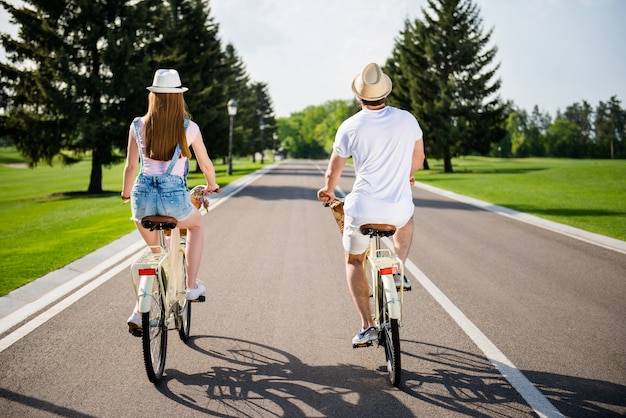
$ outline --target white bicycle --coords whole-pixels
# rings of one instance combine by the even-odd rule
[[[154,383],[158,382],[163,374],[167,349],[167,332],[171,325],[177,330],[182,341],[187,341],[190,332],[191,302],[204,302],[206,296],[200,296],[197,300],[191,301],[186,300],[186,264],[185,260],[186,232],[177,228],[177,219],[166,216],[148,216],[141,219],[142,226],[147,229],[159,231],[160,245],[149,248],[131,265],[131,276],[142,320],[141,334],[145,367],[149,380]],[[170,231],[169,246],[166,237],[166,231]]]
[[[370,246],[364,262],[366,274],[371,284],[373,304],[373,319],[379,335],[378,346],[384,346],[387,369],[390,381],[393,386],[398,386],[401,378],[401,358],[399,328],[402,324],[402,313],[404,290],[403,286],[396,287],[394,275],[399,275],[400,279],[404,277],[404,265],[391,249],[381,248],[381,237],[390,237],[396,232],[395,226],[382,224],[367,224],[360,227],[362,234],[371,236]],[[372,342],[368,342],[365,346],[371,346]]]

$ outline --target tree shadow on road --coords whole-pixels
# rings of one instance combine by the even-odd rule
[[[376,370],[348,364],[321,366],[311,366],[285,351],[259,343],[233,338],[209,336],[196,336],[189,339],[189,346],[200,354],[206,371],[189,374],[182,371],[168,369],[163,381],[156,387],[167,397],[193,410],[215,416],[318,416],[341,417],[363,415],[405,417],[414,416],[416,408],[426,414],[441,415],[449,414],[482,417],[504,416],[513,417],[533,416],[532,410],[490,362],[483,356],[443,346],[403,340],[402,354],[407,363],[420,365],[419,370],[403,370],[402,381],[399,390],[390,386],[384,366]],[[623,403],[614,395],[625,389],[619,385],[589,385],[582,379],[529,372],[529,378],[540,377],[535,383],[554,404],[569,416],[618,416],[617,411],[623,410]],[[559,394],[570,393],[565,400]]]
[[[197,336],[189,338],[188,345],[206,357],[207,371],[191,374],[169,369],[158,388],[164,395],[194,410],[216,416],[228,417],[235,416],[275,416],[298,417],[323,416],[354,416],[357,411],[367,411],[372,414],[384,416],[392,410],[394,416],[401,417],[414,415],[398,399],[382,389],[394,390],[375,371],[349,365],[323,366],[308,366],[292,355],[279,349],[250,341],[225,337]],[[376,396],[368,395],[376,392]]]
[[[343,417],[360,415],[405,417],[414,416],[416,404],[420,410],[431,411],[438,416],[450,413],[476,417],[508,416],[512,417],[533,415],[532,410],[490,362],[483,356],[443,346],[406,340],[402,340],[402,354],[405,364],[420,364],[419,370],[403,370],[402,381],[399,390],[390,386],[385,367],[376,370],[348,364],[321,366],[307,365],[291,353],[263,344],[235,338],[212,336],[196,336],[189,339],[188,345],[201,355],[201,361],[193,366],[204,365],[205,371],[188,374],[182,371],[168,369],[161,384],[157,385],[158,390],[170,399],[193,410],[215,416],[277,416],[304,417],[314,416]],[[626,405],[624,386],[610,383],[540,372],[524,372],[527,376],[561,412],[568,416],[604,417],[621,415]]]

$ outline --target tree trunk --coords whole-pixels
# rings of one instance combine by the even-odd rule
[[[444,152],[444,172],[447,173],[453,173],[453,169],[451,161],[451,156],[449,150],[446,149]]]
[[[99,194],[103,192],[102,187],[102,167],[99,148],[97,145],[93,150],[92,159],[92,166],[91,170],[90,181],[88,191],[89,194]]]

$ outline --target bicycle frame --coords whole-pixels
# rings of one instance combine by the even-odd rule
[[[149,246],[140,257],[131,267],[131,276],[140,313],[148,312],[155,284],[160,287],[163,305],[166,309],[166,319],[169,324],[177,300],[182,309],[186,302],[182,278],[176,276],[181,271],[180,264],[183,260],[179,252],[184,251],[185,241],[181,241],[181,236],[179,228],[174,228],[171,232],[169,250],[166,240],[164,231],[159,229],[159,238],[160,242],[158,246]]]

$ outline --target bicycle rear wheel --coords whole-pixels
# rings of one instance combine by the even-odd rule
[[[153,383],[157,383],[161,378],[163,374],[165,364],[167,345],[167,328],[162,293],[162,288],[155,279],[155,285],[151,297],[150,310],[142,314],[142,340],[144,363],[149,380]]]
[[[401,356],[400,347],[399,326],[398,319],[394,319],[390,318],[385,293],[382,287],[382,283],[380,283],[378,296],[382,302],[380,306],[380,316],[381,330],[379,342],[384,346],[387,369],[390,381],[393,386],[398,386],[401,378]]]

